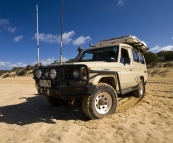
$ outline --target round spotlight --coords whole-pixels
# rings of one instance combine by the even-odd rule
[[[57,74],[56,70],[54,69],[53,68],[50,72],[50,77],[51,79],[55,79]]]
[[[39,68],[36,72],[36,76],[37,78],[41,78],[42,74],[42,72]]]

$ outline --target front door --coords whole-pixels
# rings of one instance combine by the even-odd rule
[[[132,57],[131,52],[130,53],[131,48],[123,47],[121,47],[120,56],[120,61],[119,59],[121,67],[120,78],[121,87],[122,89],[131,87],[135,85],[135,83],[133,73]],[[128,63],[124,64],[124,59],[126,58],[130,58],[130,63]]]

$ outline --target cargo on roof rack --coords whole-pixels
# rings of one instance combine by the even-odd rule
[[[127,35],[129,36],[123,36],[115,38],[113,38],[105,40],[99,41],[96,45],[96,46],[103,45],[112,44],[119,43],[123,43],[131,45],[134,49],[144,52],[147,52],[149,50],[149,46],[148,48],[147,45],[145,42],[141,41],[135,36]]]

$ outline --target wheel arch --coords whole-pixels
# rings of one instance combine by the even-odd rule
[[[96,85],[101,82],[103,83],[107,83],[108,84],[114,88],[115,91],[116,89],[117,81],[117,77],[114,75],[100,75],[96,76],[96,77],[89,80],[89,84],[92,85]]]
[[[99,84],[100,82],[105,83],[106,83],[114,88],[115,92],[116,90],[116,81],[115,76],[113,77],[114,76],[110,77],[103,77],[99,80]]]

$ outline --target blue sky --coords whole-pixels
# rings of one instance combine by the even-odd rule
[[[88,48],[90,43],[94,44],[101,40],[128,35],[133,35],[139,38],[140,40],[145,41],[150,48],[150,51],[157,52],[161,50],[173,50],[173,0],[151,0],[153,1],[145,0],[64,0],[64,10],[63,33],[63,52],[62,50],[63,60],[68,60],[75,57],[78,54],[77,49],[80,45],[84,49]],[[55,60],[59,60],[60,34],[61,10],[61,0],[0,0],[0,69],[11,69],[13,66],[18,67],[25,66],[29,64],[32,65],[36,63],[37,56],[37,52],[35,36],[36,30],[36,4],[38,4],[39,16],[40,51],[40,59],[43,64],[49,64]]]

